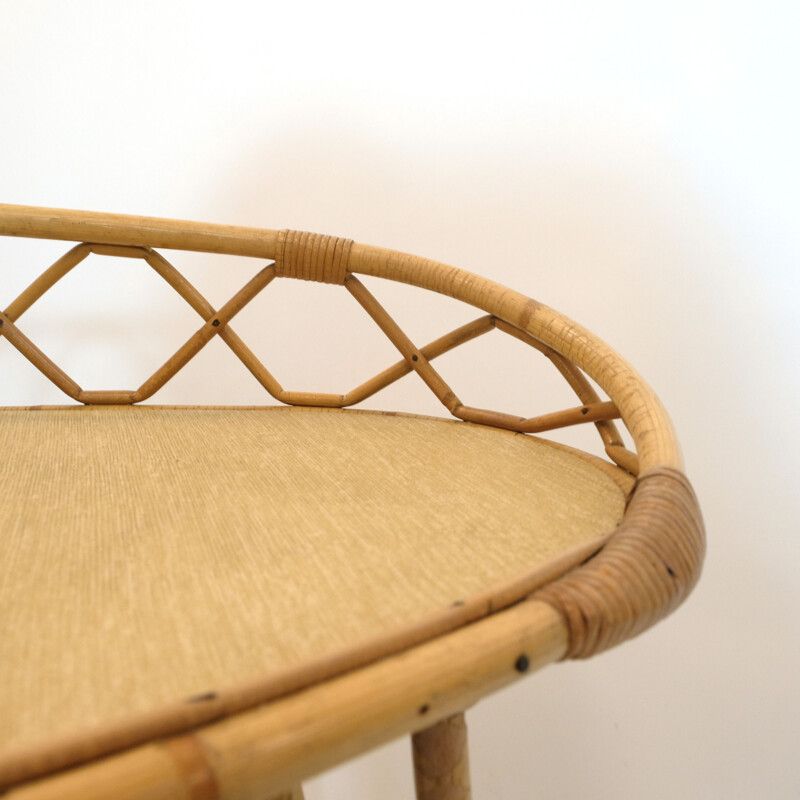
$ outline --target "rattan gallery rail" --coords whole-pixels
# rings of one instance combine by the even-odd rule
[[[323,235],[0,205],[0,234],[76,243],[0,313],[0,335],[71,399],[73,405],[0,409],[2,536],[0,540],[0,793],[9,798],[300,798],[302,780],[393,738],[411,733],[418,797],[466,799],[469,787],[463,711],[480,698],[551,661],[590,656],[641,632],[681,603],[697,579],[704,551],[703,525],[669,419],[654,393],[625,361],[588,331],[538,302],[467,272],[425,259]],[[168,283],[201,319],[196,332],[137,389],[82,388],[26,335],[24,313],[61,278],[92,254],[139,259]],[[399,351],[399,361],[345,395],[286,391],[233,329],[233,317],[272,282],[287,277],[341,285]],[[494,329],[543,353],[578,396],[574,408],[525,419],[465,405],[432,364],[438,356]],[[279,404],[256,407],[140,406],[217,335]],[[389,279],[449,296],[481,310],[476,319],[423,346],[411,341],[357,275]],[[251,256],[259,270],[227,303],[215,309],[176,268],[180,251]],[[411,372],[424,382],[455,420],[347,409]],[[580,422],[596,426],[609,461],[531,435]],[[614,419],[628,427],[635,449],[625,448]],[[609,396],[602,400],[587,375]]]

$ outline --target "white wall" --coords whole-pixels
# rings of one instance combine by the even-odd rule
[[[653,384],[673,416],[704,511],[710,540],[706,571],[697,592],[674,617],[639,639],[594,660],[551,667],[470,711],[474,790],[477,798],[784,798],[800,796],[798,676],[800,672],[798,562],[798,299],[800,135],[796,33],[800,17],[793,4],[777,2],[497,2],[476,8],[460,3],[305,3],[6,0],[0,4],[0,201],[321,231],[430,256],[486,275],[554,306],[584,323],[625,354]],[[110,274],[101,261],[92,274],[108,288],[65,284],[47,300],[54,324],[32,309],[28,324],[94,388],[127,388],[125,368],[143,378],[167,354],[136,334],[131,367],[108,354],[141,323],[143,273]],[[401,742],[308,784],[308,800],[357,796],[410,797],[409,746]],[[156,399],[165,402],[262,402],[261,394],[223,348]],[[0,241],[0,306],[64,248]],[[0,341],[1,403],[62,402],[10,349]],[[193,266],[207,293],[225,300],[247,269],[175,255],[176,264]],[[536,387],[506,378],[509,411],[548,410]],[[272,304],[246,321],[255,336],[268,315],[277,331],[294,323]],[[303,382],[305,357],[291,351],[277,377]],[[482,391],[469,362],[454,360],[451,379]],[[433,411],[419,392],[407,386],[386,400]],[[133,300],[132,315],[106,310],[115,292]],[[342,366],[345,384],[297,387],[340,390],[366,375]],[[83,299],[95,316],[80,324],[70,304]],[[168,295],[153,300],[156,310],[179,308]],[[343,340],[321,344],[338,353],[350,335],[344,324]],[[410,319],[425,339],[427,321]],[[383,367],[383,350],[365,355]],[[488,370],[492,352],[477,350]]]

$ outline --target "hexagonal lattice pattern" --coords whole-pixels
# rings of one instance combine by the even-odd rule
[[[53,383],[70,397],[84,404],[133,404],[147,399],[166,383],[216,335],[220,337],[274,399],[287,404],[334,407],[356,405],[410,372],[415,372],[451,414],[460,419],[522,432],[533,433],[590,421],[596,424],[608,452],[624,458],[619,433],[611,420],[620,417],[614,404],[600,399],[582,372],[570,361],[521,330],[491,315],[483,316],[457,328],[419,349],[361,282],[350,272],[344,276],[343,285],[398,350],[402,359],[346,394],[324,394],[287,391],[229,325],[233,317],[270,284],[277,274],[274,263],[264,267],[217,311],[184,276],[159,253],[149,247],[105,245],[83,243],[74,247],[52,265],[0,314],[0,333]],[[17,320],[38,299],[91,253],[109,256],[142,259],[176,291],[202,318],[204,324],[136,390],[85,390],[38,348],[16,325]],[[464,405],[430,362],[438,356],[492,330],[496,329],[515,337],[543,353],[554,365],[576,393],[582,405],[565,411],[525,418]]]

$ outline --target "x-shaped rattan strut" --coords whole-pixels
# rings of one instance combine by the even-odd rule
[[[343,284],[403,356],[401,360],[346,394],[328,394],[286,391],[230,326],[229,321],[276,278],[276,264],[265,266],[218,310],[162,255],[149,247],[107,245],[84,243],[75,246],[51,266],[13,301],[0,316],[0,333],[54,384],[72,399],[85,404],[133,404],[149,398],[178,372],[217,334],[222,339],[265,389],[280,402],[293,405],[344,407],[359,403],[412,371],[416,373],[452,415],[460,419],[526,433],[534,433],[586,422],[595,422],[608,454],[614,461],[634,473],[639,472],[635,454],[626,449],[612,420],[620,416],[614,403],[601,400],[581,370],[569,360],[523,331],[491,315],[485,315],[450,332],[421,348],[416,346],[364,285],[351,273],[346,274]],[[205,322],[166,362],[135,391],[84,390],[21,332],[15,323],[27,309],[92,252],[101,255],[144,259],[198,314]],[[527,418],[465,406],[430,363],[436,357],[487,332],[494,327],[519,339],[547,356],[576,393],[583,405],[558,412]]]

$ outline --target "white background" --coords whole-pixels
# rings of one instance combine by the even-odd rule
[[[798,280],[800,184],[797,33],[800,17],[789,2],[496,2],[476,7],[461,3],[56,2],[3,0],[0,4],[0,201],[325,232],[426,255],[485,275],[556,307],[589,327],[627,356],[654,386],[673,417],[706,518],[710,545],[703,580],[686,605],[660,627],[592,661],[554,666],[485,701],[468,713],[475,798],[800,798],[798,519]],[[23,329],[87,388],[132,388],[168,356],[150,328],[179,343],[199,322],[139,264],[92,258],[21,319]],[[328,287],[295,285],[243,313],[239,330],[289,388],[343,391],[369,376],[369,370],[335,358],[355,345],[375,372],[395,359],[390,349],[373,349],[357,308]],[[486,373],[501,387],[493,407],[521,414],[550,410],[548,392],[516,366],[519,352],[494,342],[451,360],[447,377],[470,404],[492,404],[482,393]],[[308,800],[351,797],[410,798],[412,791],[409,746],[403,740],[307,784]],[[224,347],[210,348],[156,402],[268,402]],[[0,241],[0,307],[66,247]],[[0,404],[64,402],[7,344],[0,341]],[[218,304],[253,272],[253,266],[168,254]],[[422,343],[447,329],[430,322],[426,300],[412,303],[401,320]],[[373,404],[436,411],[410,379]],[[332,329],[317,337],[303,314],[328,308]],[[256,339],[265,331],[269,343],[290,332],[298,342],[260,351]],[[143,286],[162,292],[146,302]],[[132,343],[127,362],[117,344]],[[307,295],[309,307],[287,308]]]

